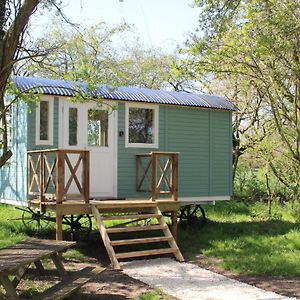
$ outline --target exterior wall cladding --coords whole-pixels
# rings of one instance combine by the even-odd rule
[[[13,153],[13,156],[7,164],[0,169],[0,199],[5,199],[9,202],[10,201],[26,201],[27,199],[27,138],[27,124],[28,120],[27,115],[27,106],[24,102],[20,101],[18,104],[13,106],[12,115],[12,142],[11,149]]]
[[[231,148],[232,142],[231,119],[232,115],[231,111],[160,105],[159,110],[159,149],[135,148],[125,148],[125,136],[119,137],[116,131],[118,141],[117,145],[118,149],[117,157],[118,161],[118,197],[137,198],[150,196],[136,191],[136,167],[135,154],[145,153],[153,151],[162,151],[179,152],[179,197],[216,196],[227,196],[232,194]],[[0,199],[16,200],[22,202],[27,200],[27,150],[36,149],[54,148],[58,147],[58,106],[59,98],[54,97],[54,137],[52,146],[35,146],[35,107],[31,108],[30,113],[26,104],[21,102],[13,109],[13,140],[12,149],[14,156],[9,164],[0,169],[1,184],[0,189]],[[125,131],[125,102],[120,102],[118,106],[118,131]]]
[[[159,149],[131,148],[125,148],[125,136],[118,137],[118,197],[131,197],[135,198],[149,196],[140,192],[136,192],[136,171],[135,154],[156,151],[162,151],[179,152],[179,197],[216,196],[227,196],[232,194],[232,132],[231,121],[232,115],[231,111],[194,108],[186,108],[178,106],[159,106]],[[118,110],[118,131],[125,131],[125,103],[119,103]]]

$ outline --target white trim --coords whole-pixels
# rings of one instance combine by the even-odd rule
[[[159,146],[159,105],[148,104],[142,103],[125,103],[125,147],[128,148],[132,147],[137,148],[158,148]],[[128,131],[129,125],[129,108],[133,108],[138,108],[153,109],[154,111],[154,143],[149,144],[143,143],[129,143],[129,129]]]
[[[231,197],[227,195],[228,196],[209,196],[191,197],[179,197],[178,200],[180,202],[180,206],[182,206],[190,204],[215,204],[215,201],[227,201],[231,199]]]
[[[63,115],[64,111],[64,103],[61,98],[58,98],[59,113],[58,114],[58,129],[59,127],[58,134],[58,148],[63,148],[64,138],[64,129],[63,131],[64,125]]]
[[[111,134],[113,134],[115,139],[114,142],[114,147],[113,162],[114,166],[113,175],[113,196],[115,197],[119,196],[117,195],[118,193],[118,145],[119,139],[118,141],[119,136],[118,131],[119,133],[118,124],[118,108],[116,108],[112,113],[113,114],[114,122],[114,132]],[[117,107],[117,103],[116,106]]]
[[[28,201],[21,200],[21,201],[13,199],[8,199],[0,198],[0,203],[3,204],[14,205],[27,207],[28,205]]]
[[[85,127],[85,124],[83,124],[83,119],[84,107],[83,103],[79,102],[71,102],[68,98],[64,102],[62,106],[63,106],[61,114],[63,114],[63,127],[61,127],[60,131],[63,131],[62,148],[69,149],[85,149],[86,151],[86,145],[84,141],[83,140],[83,131]],[[77,144],[75,145],[69,145],[69,109],[72,108],[76,108],[77,110]]]
[[[39,102],[36,107],[36,119],[35,144],[38,145],[53,145],[53,137],[54,109],[54,98],[47,96],[49,97],[42,96]],[[48,121],[48,140],[40,140],[40,102],[43,101],[47,101],[49,106]]]

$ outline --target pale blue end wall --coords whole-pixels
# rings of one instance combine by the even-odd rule
[[[176,106],[160,106],[159,111],[159,149],[131,148],[125,148],[125,136],[118,137],[118,197],[143,197],[146,195],[136,191],[136,171],[135,154],[156,151],[163,151],[180,152],[179,157],[179,197],[186,197],[209,196],[227,196],[232,194],[232,153],[231,149],[232,145],[231,112],[218,110],[187,108]],[[125,107],[124,103],[119,103],[118,110],[118,131],[125,131]]]
[[[12,117],[12,145],[11,149],[13,153],[13,155],[8,164],[0,169],[0,200],[10,201],[12,200],[20,203],[23,201],[27,201],[27,121],[28,123],[27,114],[27,105],[22,100],[13,106]]]
[[[28,105],[23,101],[18,102],[13,108],[13,127],[12,146],[13,156],[9,164],[0,169],[0,200],[6,202],[16,201],[14,202],[23,204],[28,201],[27,188],[27,150],[57,148],[58,146],[58,128],[59,124],[58,119],[59,105],[59,101],[58,97],[54,97],[54,109],[53,122],[54,126],[53,137],[53,145],[35,145],[35,135],[36,121],[35,111],[36,113],[35,105],[31,105],[28,109]]]

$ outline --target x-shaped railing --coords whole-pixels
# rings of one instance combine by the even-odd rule
[[[42,150],[28,151],[28,194],[38,198],[43,202],[49,201],[51,199],[55,199],[57,203],[61,203],[71,197],[82,199],[87,203],[89,202],[89,151],[81,150],[76,150],[51,149],[47,150]],[[69,192],[71,187],[72,185],[72,193]]]
[[[178,196],[178,153],[174,152],[153,152],[145,154],[136,154],[136,185],[137,191],[146,192],[151,192],[151,199],[154,201],[162,196],[169,195],[173,200],[177,200]]]

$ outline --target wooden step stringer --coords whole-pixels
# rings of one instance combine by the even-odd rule
[[[116,269],[122,269],[118,259],[140,257],[150,255],[173,254],[178,261],[185,261],[170,230],[160,210],[157,205],[147,208],[147,214],[120,216],[119,220],[126,219],[135,219],[138,217],[140,218],[137,220],[149,218],[156,219],[160,223],[156,225],[144,225],[125,227],[120,227],[106,228],[103,220],[117,220],[119,216],[108,216],[110,217],[103,216],[99,208],[94,205],[91,205],[92,212],[96,220],[99,231],[113,268]],[[159,243],[157,242],[168,242],[170,248],[134,251],[122,253],[116,253],[113,246],[136,244]],[[110,233],[128,232],[133,232],[137,231],[144,232],[155,230],[161,230],[164,234],[164,236],[128,239],[122,240],[111,240],[109,236]],[[145,210],[145,208],[141,207],[141,212]],[[148,213],[150,209],[152,213]]]
[[[116,257],[116,254],[111,244],[111,242],[106,230],[105,226],[103,223],[100,212],[99,211],[94,205],[91,205],[92,212],[96,220],[97,225],[105,247],[109,256],[112,266],[115,269],[121,269],[119,262]]]
[[[159,214],[161,217],[162,218],[158,218],[160,225],[164,225],[164,227],[163,231],[165,236],[171,238],[168,242],[171,248],[175,251],[174,253],[175,259],[183,263],[184,259],[176,242],[169,228],[166,223],[164,218],[159,208],[157,207],[154,208],[156,214]]]

